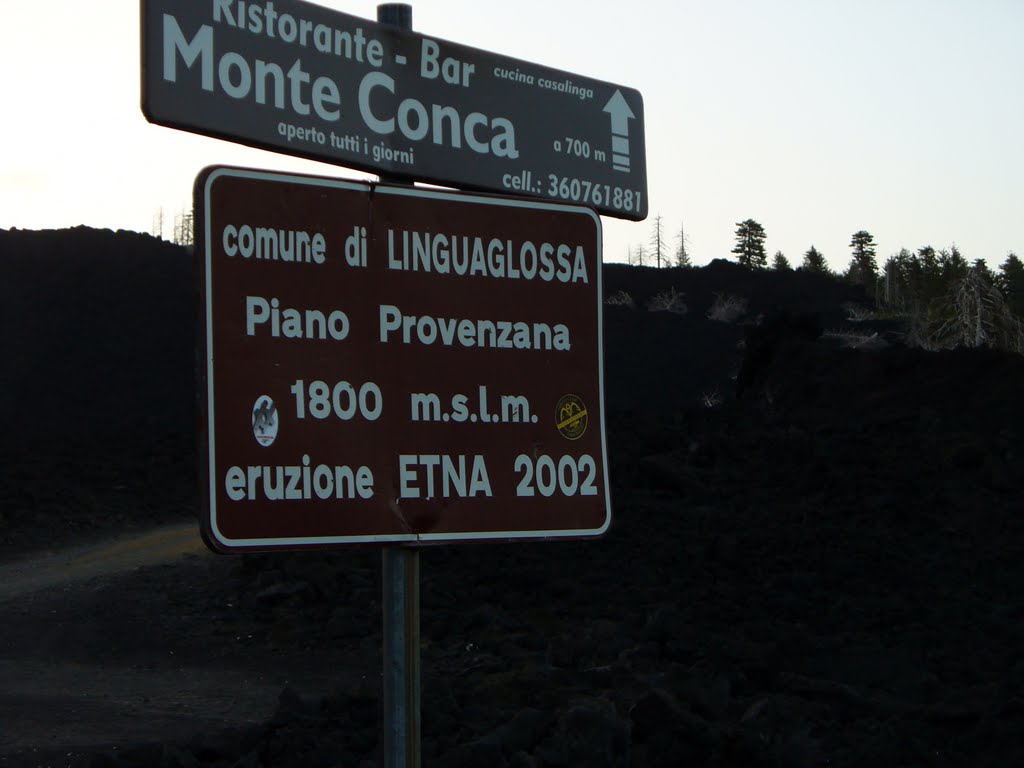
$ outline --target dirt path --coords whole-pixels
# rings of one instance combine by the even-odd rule
[[[25,558],[0,567],[0,602],[51,587],[76,584],[98,576],[123,572],[144,566],[172,562],[188,554],[200,555],[208,553],[194,522],[163,527],[138,535],[118,538],[104,543],[72,548],[52,554]]]
[[[185,739],[197,732],[215,730],[231,725],[260,722],[273,712],[282,684],[272,675],[234,671],[185,668],[158,670],[72,663],[53,663],[0,660],[0,723],[0,766],[14,766],[13,754],[39,747],[77,750],[127,745],[154,739],[169,741]]]
[[[179,524],[105,542],[26,558],[0,566],[0,768],[72,765],[76,756],[148,742],[180,743],[197,734],[263,722],[275,712],[281,692],[288,684],[308,692],[323,683],[292,659],[249,658],[236,637],[208,610],[211,603],[225,607],[230,597],[220,597],[234,563],[208,552],[194,524]]]

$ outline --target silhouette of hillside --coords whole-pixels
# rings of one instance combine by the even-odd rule
[[[80,228],[58,231],[0,231],[0,267],[3,271],[0,293],[4,334],[0,343],[0,355],[5,362],[2,386],[5,402],[18,406],[12,410],[13,426],[1,437],[3,449],[52,443],[92,445],[122,443],[139,444],[150,440],[146,433],[192,430],[189,392],[193,382],[194,299],[193,264],[184,249],[145,235]]]
[[[987,350],[924,351],[903,346],[892,323],[849,320],[848,304],[871,304],[861,290],[824,275],[755,271],[719,260],[703,268],[657,270],[610,264],[604,266],[605,322],[606,406],[614,514],[611,531],[599,541],[438,547],[423,553],[424,764],[446,766],[624,766],[1015,765],[1023,763],[1024,519],[1021,512],[1024,446],[1024,357]],[[144,235],[78,228],[59,232],[0,231],[0,391],[5,429],[0,430],[0,552],[11,554],[196,515],[193,259],[186,250]],[[80,609],[92,645],[80,648],[78,632],[24,608],[12,638],[42,638],[47,656],[131,665],[179,663],[277,665],[315,658],[334,670],[380,646],[378,560],[365,554],[278,553],[240,557],[236,568],[155,571],[89,598],[104,610]],[[190,742],[110,750],[96,765],[358,765],[377,760],[379,693],[370,686],[311,701],[285,691],[274,719],[237,731],[211,729]],[[727,323],[708,317],[717,299],[732,296],[746,301],[745,311]],[[675,311],[648,311],[648,303],[673,290]],[[159,626],[160,661],[144,639],[149,626]],[[874,337],[869,344],[848,344],[839,331]],[[187,599],[162,603],[187,584]]]
[[[0,340],[0,355],[4,361],[0,389],[9,408],[6,431],[0,432],[0,452],[58,453],[62,456],[157,451],[168,441],[180,448],[190,445],[194,425],[195,305],[194,264],[186,249],[146,235],[80,227],[61,231],[0,231],[0,320],[7,331]],[[627,292],[641,309],[633,313],[614,306],[607,309],[608,396],[613,401],[639,391],[659,410],[689,406],[712,391],[728,397],[738,368],[743,325],[709,321],[705,316],[718,294],[736,294],[750,301],[746,321],[780,308],[841,319],[843,302],[864,298],[857,290],[819,275],[754,272],[720,260],[705,268],[662,271],[611,264],[605,267],[605,293]],[[651,298],[668,287],[678,287],[689,310],[685,316],[642,311]]]

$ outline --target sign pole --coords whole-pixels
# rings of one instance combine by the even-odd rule
[[[399,546],[384,546],[382,551],[383,675],[384,768],[420,768],[421,723],[420,652],[420,608],[419,555],[418,548]],[[388,3],[377,6],[377,22],[403,30],[412,31],[412,6],[400,3]],[[394,178],[381,173],[381,182],[395,182]]]
[[[382,550],[383,612],[383,708],[385,768],[420,768],[420,723],[419,574],[419,553],[417,549],[399,546],[387,546]]]

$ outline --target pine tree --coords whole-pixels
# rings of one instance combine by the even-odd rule
[[[971,269],[982,274],[988,274],[994,277],[994,273],[983,258],[976,258],[971,265]]]
[[[777,271],[791,271],[792,268],[788,260],[785,256],[782,251],[777,251],[773,258],[772,268]]]
[[[942,273],[938,254],[932,246],[926,245],[918,249],[916,260],[918,264],[918,290],[921,300],[926,304],[945,293],[945,287],[942,280]]]
[[[871,234],[863,229],[853,234],[850,245],[853,249],[853,256],[847,272],[847,279],[851,282],[873,288],[878,278],[878,269],[876,259],[875,245]]]
[[[1018,315],[1024,317],[1024,263],[1015,253],[1010,252],[1005,260],[1000,266],[1000,273],[998,279],[998,286],[1005,297],[1010,308]]]
[[[970,270],[970,266],[966,259],[961,254],[954,243],[948,251],[944,249],[940,251],[938,260],[939,270],[943,283],[948,286],[957,280],[964,279]]]
[[[812,245],[804,255],[801,265],[801,269],[811,272],[826,274],[831,273],[823,255]]]
[[[970,270],[976,273],[987,282],[992,285],[997,285],[998,281],[995,274],[984,259],[979,258],[974,260],[970,268]]]
[[[692,261],[689,249],[689,239],[685,232],[684,224],[681,224],[679,235],[677,236],[678,244],[675,255],[676,267],[688,267],[692,266]]]
[[[891,256],[885,261],[883,278],[884,284],[884,300],[887,305],[906,309],[915,297],[913,273],[918,266],[914,255],[907,248],[902,248],[898,253]]]
[[[767,264],[767,257],[764,246],[765,230],[758,222],[752,219],[748,219],[742,222],[738,222],[736,232],[737,244],[731,251],[738,255],[738,261],[741,265],[757,269],[765,268]]]

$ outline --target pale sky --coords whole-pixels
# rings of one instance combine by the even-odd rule
[[[650,218],[640,224],[603,217],[606,261],[624,261],[627,247],[650,241],[654,215],[661,214],[673,248],[682,223],[696,264],[731,255],[737,222],[752,217],[765,226],[769,256],[780,249],[795,265],[813,243],[837,270],[849,263],[851,233],[864,228],[874,234],[880,262],[901,248],[957,246],[965,256],[998,265],[1010,250],[1024,256],[1024,2],[1020,0],[636,0],[630,3],[572,0],[487,3],[458,0],[424,0],[412,3],[414,31],[638,89],[644,97]],[[5,0],[0,35],[0,86],[4,107],[0,127],[0,228],[44,229],[78,225],[151,231],[156,211],[163,207],[167,221],[190,204],[193,179],[205,165],[231,164],[360,179],[364,174],[148,124],[139,109],[139,6],[135,0],[48,0],[41,2]],[[331,0],[319,4],[371,20],[376,18],[376,2]]]

